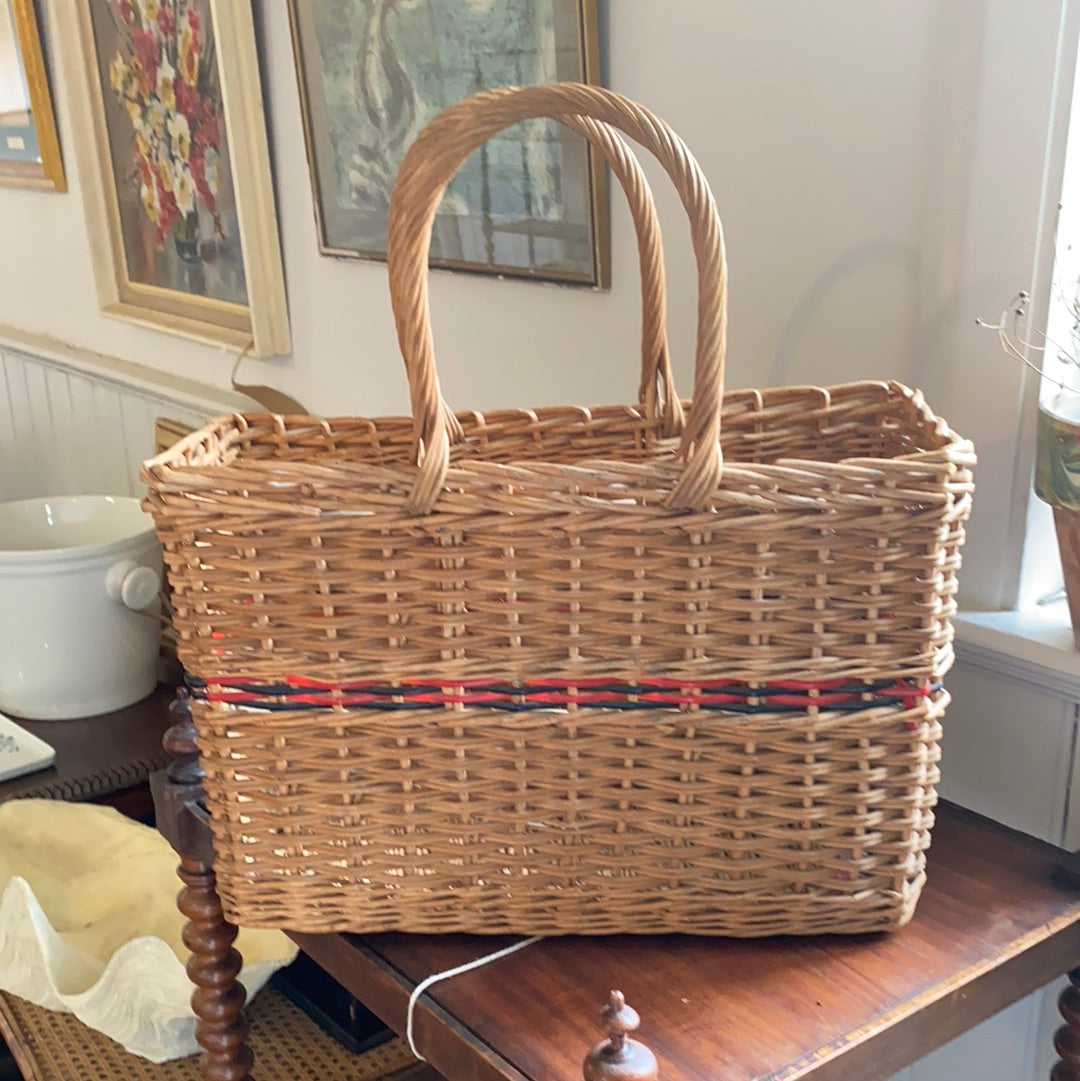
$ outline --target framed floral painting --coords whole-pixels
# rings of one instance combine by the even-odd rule
[[[562,81],[599,82],[597,0],[380,0],[288,0],[321,251],[325,254],[381,260],[385,258],[387,207],[398,165],[419,130],[444,107],[483,88]],[[429,262],[432,266],[603,287],[609,284],[608,207],[604,164],[583,139],[552,121],[536,120],[504,131],[471,156],[450,184],[436,219]]]
[[[107,314],[257,355],[285,354],[291,347],[251,9],[247,0],[86,0],[64,8],[74,25],[58,27],[71,52],[71,67],[86,93],[73,92],[83,115],[75,117],[76,147],[101,306]]]
[[[32,0],[0,0],[0,183],[66,191],[66,184],[36,13]]]

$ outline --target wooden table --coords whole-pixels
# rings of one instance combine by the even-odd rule
[[[929,881],[912,924],[890,935],[741,940],[671,936],[549,939],[434,986],[418,1000],[413,1024],[419,1050],[450,1081],[567,1081],[580,1076],[584,1053],[596,1040],[597,1011],[612,989],[621,990],[642,1015],[641,1039],[657,1054],[662,1081],[799,1081],[880,1081],[1068,970],[1072,984],[1060,998],[1066,1023],[1054,1042],[1061,1058],[1052,1081],[1080,1081],[1080,878],[1068,853],[945,803],[940,805],[929,858]],[[166,742],[179,757],[167,774],[152,777],[159,826],[182,856],[180,908],[190,918],[185,940],[192,949],[200,1043],[210,1051],[205,1077],[249,1081],[251,1064],[242,1012],[243,994],[234,979],[241,965],[216,892],[212,844],[201,800],[194,729],[172,728]],[[470,936],[291,934],[298,945],[396,1031],[405,1032],[409,995],[424,978],[493,952],[514,939]],[[647,1075],[614,1071],[604,1078],[632,1081]]]
[[[444,1076],[480,1081],[577,1078],[584,1052],[597,1038],[596,1013],[611,988],[621,989],[643,1017],[640,1038],[657,1054],[662,1081],[796,1081],[874,1081],[885,1078],[1070,968],[1080,967],[1080,892],[1050,882],[1062,852],[949,805],[942,805],[934,832],[927,887],[911,925],[891,935],[744,940],[667,937],[545,940],[492,964],[433,986],[419,1001],[414,1021],[418,1047]],[[350,936],[293,934],[294,941],[395,1029],[403,1031],[409,993],[420,980],[506,945],[512,939],[405,935]],[[1058,1073],[1057,1081],[1080,1078],[1080,1057]],[[1080,1049],[1080,1028],[1075,1028],[1073,1046]]]
[[[32,797],[109,803],[131,817],[145,819],[153,811],[148,786],[148,775],[166,765],[167,756],[162,747],[162,736],[170,721],[168,706],[174,691],[161,686],[152,695],[133,705],[105,715],[61,721],[33,721],[11,717],[21,726],[56,749],[56,762],[50,767],[0,783],[0,800]]]

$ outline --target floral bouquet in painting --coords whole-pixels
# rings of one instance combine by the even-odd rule
[[[217,204],[220,176],[222,124],[214,49],[205,39],[195,0],[107,0],[121,44],[109,66],[110,86],[132,122],[133,134],[134,180],[138,185],[141,203],[154,229],[158,249],[172,233],[178,255],[189,262],[199,260],[200,205],[211,215],[216,236],[223,235]]]

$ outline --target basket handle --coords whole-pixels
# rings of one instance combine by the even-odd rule
[[[588,117],[566,114],[558,118],[566,127],[593,143],[601,150],[626,196],[637,240],[641,294],[642,327],[641,370],[638,397],[649,420],[656,422],[658,435],[665,438],[681,435],[685,425],[684,409],[675,387],[666,330],[666,285],[660,224],[652,192],[639,161],[627,141],[611,126]],[[452,443],[463,439],[463,433],[451,407],[441,400]]]
[[[399,343],[406,364],[417,442],[419,473],[406,507],[422,515],[431,511],[446,481],[453,430],[444,411],[434,356],[428,293],[427,258],[434,217],[446,185],[470,153],[498,131],[527,118],[578,115],[613,125],[652,152],[670,175],[690,220],[698,275],[698,328],[693,401],[683,432],[679,453],[687,462],[666,503],[674,509],[704,509],[723,472],[719,438],[726,330],[726,268],[722,230],[712,195],[701,169],[681,139],[657,116],[613,91],[582,84],[563,83],[521,88],[506,88],[478,93],[445,109],[422,130],[402,160],[389,207],[387,254],[391,297]]]
[[[561,123],[599,148],[623,190],[628,203],[638,244],[642,318],[642,362],[638,396],[648,418],[659,422],[659,431],[662,437],[681,435],[685,425],[685,414],[675,386],[666,329],[666,284],[660,224],[651,189],[639,162],[628,142],[611,126],[586,116],[566,114],[559,117]]]

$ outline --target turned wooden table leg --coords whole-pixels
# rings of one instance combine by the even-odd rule
[[[181,690],[173,706],[179,721],[166,732],[163,742],[166,751],[175,757],[168,769],[150,776],[158,828],[181,858],[178,874],[185,885],[178,897],[178,908],[188,920],[182,937],[191,954],[186,970],[194,985],[192,1006],[197,1018],[196,1037],[205,1052],[201,1070],[205,1081],[251,1081],[252,1053],[246,1042],[248,1027],[243,1009],[247,993],[237,979],[243,961],[233,944],[238,929],[225,919],[216,887],[212,833],[203,802],[202,774],[186,693]]]
[[[206,1054],[202,1068],[204,1081],[251,1081],[252,1053],[246,1042],[248,1026],[243,1009],[247,993],[237,979],[242,965],[241,955],[232,945],[238,929],[225,919],[216,889],[216,877],[211,869],[199,861],[183,858],[178,872],[185,885],[177,900],[180,910],[188,919],[183,934],[184,943],[191,952],[186,971],[196,987],[192,997],[192,1007],[197,1017],[196,1038]]]
[[[1070,985],[1062,991],[1058,1003],[1060,1012],[1066,1023],[1056,1031],[1054,1041],[1055,1049],[1060,1057],[1051,1074],[1051,1081],[1080,1081],[1080,968],[1069,972]]]

